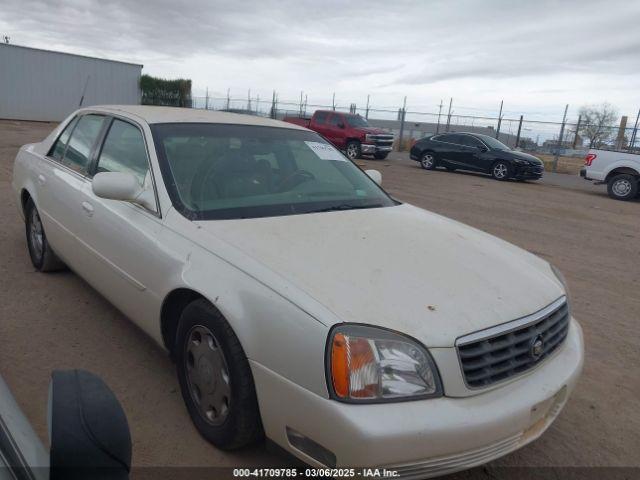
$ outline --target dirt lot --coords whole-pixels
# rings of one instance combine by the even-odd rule
[[[382,170],[385,188],[398,199],[429,209],[497,235],[553,262],[562,270],[570,283],[574,313],[584,328],[586,343],[586,364],[582,379],[563,413],[547,433],[535,443],[494,463],[489,469],[475,469],[468,478],[495,477],[491,469],[498,465],[527,466],[640,466],[640,324],[640,201],[627,203],[610,200],[599,188],[562,188],[552,183],[499,183],[480,175],[423,170],[400,154],[385,161],[362,161],[365,166]],[[0,371],[41,438],[46,439],[46,399],[50,370],[57,368],[85,368],[103,376],[122,402],[129,419],[134,445],[134,463],[139,466],[239,466],[281,464],[287,461],[259,446],[232,454],[219,451],[198,437],[183,407],[173,368],[165,353],[77,276],[69,272],[47,275],[35,273],[27,256],[23,227],[10,188],[12,163],[20,144],[42,139],[54,125],[0,121],[0,280]]]

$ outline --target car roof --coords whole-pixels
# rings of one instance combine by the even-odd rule
[[[117,114],[134,117],[142,120],[149,124],[168,123],[212,123],[263,126],[301,130],[308,130],[300,126],[285,122],[259,116],[201,109],[158,106],[136,105],[99,105],[85,108],[81,111],[94,111]]]

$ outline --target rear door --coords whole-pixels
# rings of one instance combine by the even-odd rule
[[[82,192],[89,183],[88,168],[97,143],[106,123],[106,116],[97,114],[84,114],[73,120],[56,141],[46,157],[46,169],[39,174],[38,182],[41,186],[38,196],[38,206],[49,242],[60,257],[82,276],[91,271],[90,261],[91,257],[86,245],[81,241],[82,233],[86,227],[84,220],[86,213]]]
[[[443,134],[436,137],[432,140],[435,142],[439,165],[460,168],[464,167],[464,163],[462,161],[462,157],[465,149],[461,143],[461,135],[453,134]]]

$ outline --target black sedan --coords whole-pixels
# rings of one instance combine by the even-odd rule
[[[544,166],[541,160],[534,156],[511,149],[496,139],[486,135],[471,133],[445,133],[429,136],[418,140],[411,149],[410,154],[411,159],[419,162],[422,167],[428,170],[443,167],[451,171],[458,169],[488,173],[498,180],[506,180],[512,178],[520,180],[530,179],[536,180],[542,177],[544,170]]]

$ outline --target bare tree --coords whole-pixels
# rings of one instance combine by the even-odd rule
[[[588,139],[589,143],[589,148],[592,148],[608,141],[613,135],[615,131],[614,127],[618,117],[618,112],[610,103],[604,103],[600,105],[588,105],[581,107],[579,114],[583,117],[580,127],[580,132],[584,138]]]

